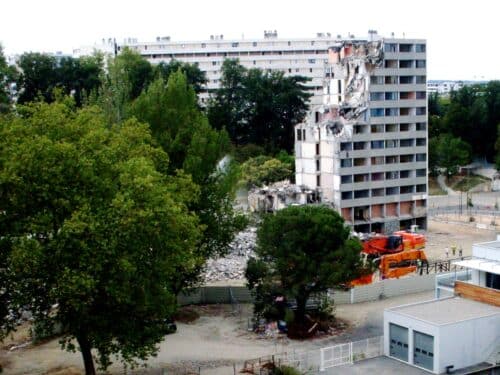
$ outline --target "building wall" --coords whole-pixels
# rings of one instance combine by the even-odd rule
[[[497,349],[500,344],[500,314],[497,315],[469,320],[446,325],[440,327],[440,352],[438,366],[439,372],[444,372],[446,366],[453,365],[457,369],[477,364],[484,361]]]
[[[436,374],[441,373],[435,369],[439,368],[438,358],[441,354],[439,342],[440,338],[439,327],[420,320],[414,319],[390,310],[386,310],[384,313],[384,355],[390,356],[390,340],[389,329],[390,323],[396,324],[403,327],[408,328],[408,363],[414,365],[413,357],[414,345],[413,339],[414,337],[414,331],[421,332],[434,337],[434,362],[433,366]]]
[[[389,232],[401,229],[409,229],[414,223],[426,229],[427,183],[427,143],[426,49],[424,40],[383,39],[383,60],[374,69],[367,64],[354,76],[362,78],[353,80],[359,87],[358,92],[349,97],[348,86],[342,78],[342,71],[333,63],[327,67],[323,103],[323,107],[314,107],[304,124],[298,125],[296,129],[314,129],[315,137],[296,141],[296,181],[312,188],[319,188],[325,201],[332,202],[347,219],[347,209],[351,209],[348,224],[352,225],[355,231],[366,232]],[[350,122],[351,128],[340,136],[333,136],[323,124],[327,122],[324,108],[344,108],[360,102],[359,108],[363,110],[356,120]],[[341,61],[341,57],[335,52],[330,61]],[[319,155],[316,147],[307,147],[319,142]],[[354,64],[350,64],[348,68],[353,69]]]

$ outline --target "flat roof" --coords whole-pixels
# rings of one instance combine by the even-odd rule
[[[444,325],[458,322],[473,319],[494,315],[500,315],[500,308],[490,305],[459,297],[453,297],[444,299],[434,300],[391,308],[386,310],[393,312],[412,318],[427,322],[433,325]]]
[[[492,260],[481,258],[475,258],[459,261],[453,262],[454,265],[456,265],[467,268],[472,269],[478,270],[495,274],[500,275],[500,262]]]

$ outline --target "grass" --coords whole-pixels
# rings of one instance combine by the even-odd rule
[[[429,186],[429,195],[446,195],[447,193],[443,190],[442,190],[437,181],[437,178],[435,177],[429,176],[428,180]]]
[[[447,183],[453,190],[465,192],[482,183],[489,181],[489,180],[481,176],[475,175],[469,176],[455,176],[451,177]]]

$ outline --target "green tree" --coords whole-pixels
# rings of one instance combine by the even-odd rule
[[[0,114],[7,112],[10,108],[11,100],[10,85],[15,82],[17,73],[14,67],[8,65],[4,55],[2,45],[0,45]]]
[[[464,165],[470,162],[470,146],[459,138],[454,137],[449,134],[443,134],[438,137],[436,142],[430,143],[429,147],[435,147],[437,155],[437,161],[432,163],[437,165],[440,167],[445,169],[446,176],[449,177],[456,174],[459,166]]]
[[[362,264],[360,254],[362,247],[360,241],[351,237],[349,228],[337,212],[325,206],[292,206],[265,217],[257,232],[257,245],[256,252],[257,258],[249,261],[246,273],[249,287],[256,292],[273,290],[273,285],[277,285],[286,295],[295,299],[297,303],[297,310],[295,314],[295,321],[299,323],[304,321],[306,309],[306,304],[311,294],[325,291],[330,288],[357,278],[362,273]]]
[[[101,77],[103,73],[103,59],[99,54],[94,56],[87,56],[76,59],[71,57],[65,57],[61,59],[56,69],[57,80],[56,85],[62,88],[64,94],[72,96],[75,100],[77,106],[81,106],[89,94],[98,90],[101,85]]]
[[[197,65],[178,61],[179,60],[171,60],[169,63],[161,62],[154,67],[155,76],[163,78],[164,81],[167,82],[171,74],[176,72],[180,70],[185,74],[187,81],[193,88],[196,94],[198,94],[204,90],[208,80],[207,80],[205,72],[201,71]]]
[[[286,77],[283,72],[264,72],[258,69],[247,70],[239,64],[238,60],[225,60],[222,67],[221,88],[217,90],[214,98],[209,105],[208,114],[211,123],[217,128],[226,128],[233,143],[238,146],[252,143],[263,145],[268,153],[274,153],[281,149],[291,153],[293,149],[294,140],[293,131],[294,126],[302,121],[308,109],[308,100],[312,94],[307,92],[304,85],[308,79],[301,76],[294,76]]]
[[[56,86],[57,82],[57,78],[56,69],[57,63],[55,58],[46,54],[36,53],[31,52],[22,54],[19,60],[18,65],[21,71],[18,80],[17,85],[19,93],[18,103],[22,104],[34,101],[40,96],[47,102],[53,101],[53,90]]]
[[[83,358],[86,374],[95,374],[91,350],[96,348],[98,364],[104,369],[110,365],[112,356],[117,355],[126,363],[133,364],[136,359],[143,360],[155,353],[164,333],[164,318],[172,314],[176,305],[173,283],[178,266],[187,269],[196,265],[196,250],[203,227],[187,207],[197,196],[198,189],[187,176],[167,176],[168,155],[154,145],[147,126],[133,119],[110,127],[101,111],[92,106],[75,112],[72,101],[66,98],[65,103],[37,103],[21,109],[22,117],[3,117],[0,123],[0,208],[0,237],[1,241],[0,266],[0,328],[1,336],[12,328],[19,313],[26,309],[33,313],[38,326],[50,330],[55,322],[63,326],[62,347],[71,351],[76,349],[75,339]]]
[[[244,226],[245,220],[233,210],[233,201],[237,176],[234,167],[225,157],[230,152],[230,143],[227,133],[223,130],[213,130],[206,117],[198,108],[196,95],[193,89],[188,83],[185,74],[180,70],[171,74],[167,83],[161,78],[154,81],[131,105],[129,114],[150,125],[153,136],[157,142],[170,156],[169,173],[173,174],[180,170],[190,175],[200,190],[199,198],[190,203],[189,207],[198,217],[205,228],[200,245],[197,249],[198,258],[197,269],[179,270],[178,286],[176,290],[180,290],[199,281],[202,269],[207,258],[226,254],[236,231]]]
[[[279,181],[281,181],[292,178],[292,170],[289,164],[278,159],[263,155],[254,158],[250,158],[241,165],[241,174],[240,183],[247,187],[267,185]]]

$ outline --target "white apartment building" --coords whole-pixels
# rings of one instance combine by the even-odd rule
[[[306,122],[296,126],[295,143],[296,171],[296,183],[319,191],[322,201],[332,204],[356,232],[391,232],[416,225],[426,229],[427,175],[427,110],[426,87],[426,41],[419,39],[382,38],[372,35],[370,39],[360,40],[349,39],[336,41],[330,45],[324,79],[323,103],[319,105],[313,105]]]
[[[176,60],[196,65],[205,73],[208,80],[207,87],[208,92],[218,88],[220,84],[222,63],[226,59],[238,59],[245,68],[257,68],[267,71],[282,71],[287,75],[301,75],[312,79],[307,85],[313,95],[311,99],[311,104],[320,104],[322,99],[325,64],[328,60],[328,48],[342,36],[332,37],[331,33],[317,33],[316,37],[306,38],[278,38],[277,31],[264,31],[264,39],[225,39],[223,35],[211,35],[209,39],[197,41],[175,41],[168,37],[157,37],[155,41],[147,42],[139,42],[133,38],[129,38],[115,46],[117,53],[125,47],[132,48],[154,64]],[[111,54],[114,50],[114,39],[103,39],[102,44],[83,47],[74,50],[75,57],[92,53],[96,50]],[[200,98],[203,102],[208,97],[208,93],[201,93]]]

